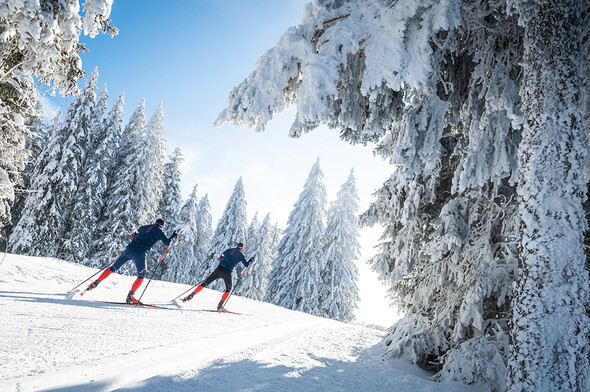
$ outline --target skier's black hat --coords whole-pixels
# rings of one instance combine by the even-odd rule
[[[244,244],[241,242],[239,242],[237,246],[238,248],[242,249],[244,248]]]
[[[164,219],[160,218],[158,218],[155,223],[160,226],[163,227],[165,223]]]

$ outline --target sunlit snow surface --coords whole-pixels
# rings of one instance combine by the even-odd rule
[[[235,296],[229,300],[227,308],[245,315],[222,314],[198,310],[215,308],[221,293],[205,289],[182,309],[166,310],[100,303],[94,301],[123,301],[135,277],[113,274],[93,291],[72,300],[65,299],[66,292],[95,272],[90,268],[56,259],[27,257],[9,254],[0,266],[0,391],[226,391],[478,391],[482,388],[432,382],[427,374],[404,361],[382,361],[380,355],[385,349],[379,345],[383,331],[370,327],[342,323]],[[142,300],[149,303],[171,306],[170,301],[190,286],[152,280]]]

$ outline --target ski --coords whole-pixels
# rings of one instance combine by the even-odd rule
[[[149,304],[142,303],[140,304],[123,302],[107,301],[91,301],[89,302],[101,303],[132,306],[140,307],[159,308],[157,309],[175,310],[180,310],[177,308],[166,307],[162,306]]]
[[[222,313],[226,313],[240,315],[246,315],[241,313],[229,311],[224,309],[222,310],[204,309],[199,309],[199,311],[209,312]]]

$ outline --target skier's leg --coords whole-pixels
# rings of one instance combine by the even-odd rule
[[[134,282],[129,293],[126,300],[127,303],[141,303],[133,296],[137,290],[141,285],[144,279],[147,272],[145,258],[145,254],[143,253],[132,254],[131,256],[135,263],[138,273],[138,277]]]
[[[197,286],[193,292],[184,298],[183,297],[182,302],[185,302],[190,300],[198,293],[204,288],[206,287],[214,281],[220,277],[217,274],[218,269],[216,269],[200,284]]]
[[[105,279],[113,272],[119,269],[125,262],[129,260],[129,257],[126,256],[124,251],[115,261],[109,268],[105,269],[102,273],[98,278],[98,279],[91,283],[85,291],[89,291],[93,289],[101,282]]]
[[[232,282],[231,271],[226,269],[227,272],[223,271],[221,278],[224,280],[225,286],[225,290],[219,303],[217,307],[217,311],[223,309],[225,301],[226,301],[232,288]]]

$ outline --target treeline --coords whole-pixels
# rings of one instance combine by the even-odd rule
[[[70,104],[64,116],[60,112],[48,128],[39,123],[29,127],[33,136],[34,147],[12,210],[13,224],[7,225],[9,251],[21,254],[58,258],[98,268],[104,268],[117,257],[129,242],[130,234],[138,227],[161,217],[167,222],[166,232],[178,231],[179,236],[162,263],[157,263],[165,247],[157,246],[148,256],[148,270],[153,278],[176,282],[194,284],[205,278],[218,263],[218,257],[224,250],[241,242],[246,243],[248,256],[254,256],[257,261],[235,293],[240,295],[317,315],[345,321],[353,320],[358,298],[358,272],[354,263],[359,254],[357,223],[357,199],[355,181],[352,171],[328,213],[319,160],[314,166],[299,200],[295,205],[284,235],[268,214],[260,223],[257,215],[248,223],[243,182],[240,177],[214,232],[208,195],[199,198],[196,183],[188,199],[183,201],[180,192],[182,153],[178,148],[165,160],[165,126],[163,104],[159,104],[150,117],[146,118],[144,98],[124,124],[124,93],[108,108],[108,94],[106,85],[98,92],[98,69],[85,79],[83,88]],[[134,271],[131,265],[125,265],[120,272],[131,275]]]

